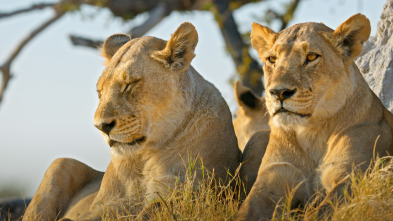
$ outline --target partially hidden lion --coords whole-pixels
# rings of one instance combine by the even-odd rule
[[[116,34],[106,39],[102,51],[107,60],[105,68],[97,84],[99,104],[94,117],[94,124],[102,133],[105,140],[110,147],[111,161],[105,173],[99,172],[78,161],[71,159],[58,159],[53,162],[47,171],[24,216],[24,220],[55,220],[61,218],[65,220],[100,220],[104,211],[110,211],[105,215],[117,214],[121,216],[125,209],[137,214],[151,202],[166,196],[177,181],[182,181],[186,178],[187,167],[197,159],[197,179],[201,178],[203,168],[214,173],[216,180],[227,181],[229,173],[234,173],[239,163],[240,153],[232,123],[230,110],[218,90],[194,70],[190,63],[194,57],[194,50],[198,41],[197,31],[191,23],[183,23],[172,35],[168,42],[154,37],[144,37],[133,39],[126,35]]]
[[[264,220],[272,218],[276,204],[292,190],[296,190],[291,201],[291,206],[305,205],[306,201],[315,193],[321,190],[329,196],[339,197],[348,183],[347,178],[354,167],[363,171],[368,167],[371,160],[378,156],[382,157],[393,153],[392,136],[393,116],[370,89],[354,62],[354,58],[361,52],[363,43],[367,40],[370,34],[370,22],[363,14],[356,14],[341,24],[337,29],[333,30],[321,23],[305,23],[296,25],[277,33],[268,28],[255,23],[252,25],[251,40],[252,45],[258,52],[259,57],[264,64],[266,99],[267,108],[271,117],[270,122],[271,131],[268,144],[259,169],[257,179],[237,215],[237,220]]]
[[[249,139],[257,132],[261,130],[270,130],[268,123],[269,117],[265,102],[265,98],[258,96],[248,87],[243,85],[242,81],[236,81],[234,86],[235,96],[238,106],[233,123],[235,131],[238,141],[239,148],[243,151]]]
[[[266,106],[264,97],[257,96],[250,88],[246,86],[240,81],[236,81],[234,86],[235,96],[239,108],[236,112],[234,121],[233,122],[235,133],[237,137],[239,147],[242,152],[242,157],[240,170],[239,172],[240,178],[245,186],[245,194],[248,194],[257,177],[259,167],[266,148],[270,133],[270,128],[268,124],[269,120],[269,115]]]

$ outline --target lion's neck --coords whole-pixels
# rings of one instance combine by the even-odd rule
[[[182,96],[174,101],[171,106],[160,118],[159,122],[155,122],[154,128],[150,131],[151,136],[146,144],[147,148],[164,148],[172,144],[182,136],[185,130],[188,125],[192,124],[194,117],[193,117],[198,110],[196,108],[198,100],[203,92],[200,85],[198,85],[197,73],[191,67],[183,76],[180,80],[181,87],[179,92]]]

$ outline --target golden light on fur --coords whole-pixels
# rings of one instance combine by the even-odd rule
[[[94,116],[94,124],[101,132],[110,149],[111,161],[105,173],[97,171],[78,161],[71,159],[58,159],[49,167],[41,184],[25,213],[24,220],[56,220],[60,218],[75,220],[101,220],[104,213],[105,220],[117,219],[127,214],[137,215],[152,203],[168,197],[177,184],[185,182],[189,171],[187,166],[192,164],[196,171],[193,175],[195,182],[203,181],[205,171],[214,172],[217,182],[223,185],[227,185],[239,164],[240,153],[233,127],[231,113],[225,101],[218,90],[195,71],[191,65],[198,39],[196,30],[191,23],[183,23],[172,35],[168,42],[157,38],[148,36],[130,40],[129,36],[121,34],[112,35],[104,43],[102,51],[107,60],[106,66],[97,83],[97,90],[99,94],[99,103]]]
[[[334,31],[333,36],[335,43],[342,49],[342,53],[347,56],[353,59],[361,52],[363,43],[367,41],[370,35],[371,30],[370,21],[363,15],[359,13],[359,14],[354,15],[344,22]]]
[[[251,44],[255,50],[256,49],[259,53],[260,50],[264,51],[270,49],[277,37],[277,34],[269,28],[256,23],[252,23],[251,40]]]
[[[248,196],[238,212],[237,220],[249,220],[270,219],[275,209],[274,205],[281,201],[288,193],[293,192],[289,208],[293,209],[299,204],[304,205],[317,192],[327,192],[326,202],[336,197],[340,198],[347,188],[347,180],[354,165],[361,171],[365,170],[376,154],[381,157],[393,154],[393,116],[370,89],[353,61],[362,49],[362,44],[368,39],[370,32],[370,23],[364,15],[357,14],[344,21],[335,31],[320,23],[304,23],[295,25],[278,33],[274,33],[266,27],[254,23],[250,41],[264,64],[264,73],[266,93],[266,105],[270,115],[270,123],[271,131],[268,143],[258,172],[258,176]],[[262,144],[254,140],[250,147]],[[272,56],[277,58],[273,64],[269,61]]]
[[[103,44],[102,49],[101,47],[102,54],[107,60],[108,63],[109,61],[118,50],[118,49],[126,43],[131,40],[131,37],[129,35],[121,34],[114,34],[106,39]]]
[[[194,51],[198,42],[198,35],[194,26],[190,23],[186,22],[181,24],[178,28],[174,33],[171,38],[167,43],[165,48],[163,50],[153,53],[152,57],[164,64],[168,69],[175,71],[183,71],[187,68],[191,61],[195,56]]]

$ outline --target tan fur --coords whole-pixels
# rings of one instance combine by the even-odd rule
[[[240,170],[239,169],[239,174],[240,178],[244,185],[245,189],[245,196],[249,193],[253,185],[256,180],[258,175],[258,171],[261,164],[262,159],[265,153],[266,149],[269,139],[270,134],[270,130],[264,130],[262,131],[257,131],[249,140],[243,151]]]
[[[237,220],[262,220],[271,218],[276,203],[286,195],[290,189],[297,187],[292,205],[304,204],[316,191],[325,190],[331,196],[339,196],[342,190],[343,182],[355,166],[363,170],[367,167],[375,155],[384,156],[393,153],[392,139],[393,115],[387,110],[369,88],[353,61],[361,50],[362,43],[368,39],[370,32],[370,23],[364,15],[356,14],[340,25],[335,31],[320,23],[305,23],[295,25],[276,34],[262,25],[254,24],[251,35],[253,47],[258,51],[260,59],[264,62],[266,97],[267,108],[271,117],[270,123],[271,131],[268,145],[259,170],[257,179],[250,193],[240,209]],[[308,55],[314,53],[318,55],[315,60],[306,62]],[[277,112],[281,107],[286,109]]]
[[[237,81],[234,88],[235,92],[235,96],[239,107],[235,115],[236,116],[233,122],[235,133],[237,137],[238,141],[238,145],[241,151],[243,151],[248,141],[257,131],[264,130],[270,130],[268,123],[269,117],[266,107],[264,97],[260,97],[254,94],[251,89],[243,85],[241,81]]]
[[[118,34],[108,38],[103,47],[103,54],[107,59],[107,65],[97,84],[100,101],[94,117],[94,125],[101,130],[105,140],[111,147],[111,161],[105,173],[100,173],[75,160],[65,159],[55,161],[47,171],[41,184],[26,212],[24,220],[36,220],[39,216],[45,220],[54,220],[61,217],[74,220],[101,220],[100,214],[105,210],[109,216],[121,215],[125,209],[137,215],[146,205],[160,198],[157,193],[164,197],[174,185],[177,179],[181,182],[185,179],[187,166],[195,159],[200,157],[206,170],[214,171],[216,179],[225,182],[228,172],[233,174],[239,163],[240,153],[231,120],[231,115],[228,107],[218,90],[194,70],[190,65],[198,39],[196,29],[189,23],[183,23],[175,32],[168,42],[152,37],[145,37],[129,40],[129,36]],[[197,178],[201,176],[201,164],[199,160],[196,166]]]

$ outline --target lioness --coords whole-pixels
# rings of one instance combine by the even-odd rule
[[[258,51],[259,57],[264,63],[266,98],[267,108],[271,117],[270,124],[271,132],[266,151],[259,169],[257,179],[248,196],[241,207],[236,220],[262,220],[271,218],[277,202],[285,196],[288,190],[297,187],[291,206],[305,203],[317,190],[324,190],[331,196],[339,196],[346,179],[355,165],[364,170],[375,155],[384,156],[393,153],[392,136],[393,116],[383,105],[370,89],[353,61],[362,49],[362,44],[368,39],[370,32],[370,22],[363,14],[357,14],[344,21],[335,31],[320,23],[305,23],[296,25],[277,33],[268,28],[255,23],[252,26],[251,38],[252,46]]]
[[[269,116],[267,111],[264,97],[260,97],[252,92],[251,88],[244,86],[241,81],[236,81],[234,89],[235,95],[236,100],[239,107],[235,114],[235,118],[233,122],[235,133],[237,137],[240,150],[243,151],[248,141],[257,131],[270,129],[268,124]]]
[[[240,172],[239,174],[242,181],[245,185],[245,194],[248,194],[257,177],[258,169],[265,151],[267,143],[269,139],[270,129],[268,124],[269,116],[267,111],[264,97],[260,97],[252,92],[251,88],[244,86],[241,81],[236,81],[234,87],[235,95],[239,108],[236,112],[233,123],[238,142],[239,148],[243,152],[242,156]],[[249,139],[253,136],[252,140]]]
[[[133,39],[126,35],[120,34],[113,35],[106,39],[102,49],[107,61],[106,66],[97,84],[99,104],[94,117],[94,124],[102,133],[107,143],[111,148],[111,161],[105,173],[96,171],[78,161],[71,159],[56,159],[47,171],[43,180],[26,211],[24,220],[34,220],[38,219],[53,220],[60,218],[78,220],[100,220],[103,210],[120,215],[125,210],[138,214],[146,205],[167,193],[177,180],[185,180],[187,165],[197,158],[202,160],[204,168],[214,172],[216,179],[226,180],[228,172],[233,174],[239,163],[239,151],[231,119],[231,114],[226,103],[217,89],[194,70],[190,64],[198,39],[197,32],[191,23],[183,23],[174,33],[168,42],[154,37],[144,37]],[[202,163],[196,166],[199,177]]]

